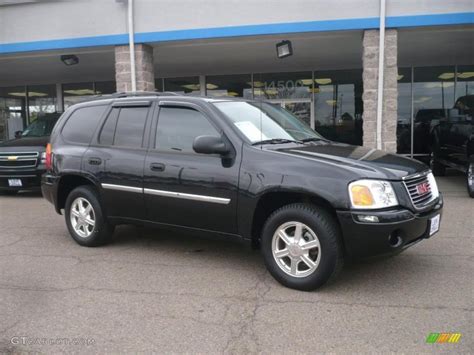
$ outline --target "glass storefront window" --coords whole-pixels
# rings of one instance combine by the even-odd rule
[[[95,82],[94,84],[95,94],[97,95],[101,95],[112,94],[116,92],[116,82],[114,81],[105,81],[101,82]]]
[[[26,92],[25,87],[4,87],[0,89],[0,141],[14,138],[14,133],[23,129],[26,123]]]
[[[457,74],[455,91],[456,101],[461,97],[470,95],[474,95],[474,66],[467,66],[461,65],[463,66],[457,66]]]
[[[195,77],[167,78],[164,79],[164,91],[168,91],[175,92],[179,94],[184,94],[188,95],[199,96],[201,92],[200,84],[198,75]]]
[[[34,122],[40,113],[51,113],[56,112],[56,87],[55,83],[50,85],[36,85],[27,87],[28,97],[29,123]]]
[[[398,104],[397,127],[397,153],[402,154],[411,155],[412,125],[412,81],[411,68],[398,68]]]
[[[206,93],[208,96],[219,97],[223,97],[227,96],[234,97],[242,97],[248,99],[252,98],[251,74],[244,74],[242,75],[229,75],[207,76],[206,79]]]
[[[313,84],[312,71],[306,72],[274,73],[254,74],[253,83],[254,90],[253,90],[255,99],[277,100],[280,99],[294,99],[311,98]]]
[[[72,105],[82,101],[86,100],[88,96],[99,95],[111,94],[116,92],[116,85],[115,81],[107,81],[105,82],[74,83],[63,84],[62,86],[64,109],[66,109]]]
[[[362,96],[362,70],[351,70],[322,71],[314,73],[314,97],[313,101],[315,121],[315,130],[327,138],[332,140],[355,145],[362,145],[362,113],[363,109]]]
[[[64,84],[62,85],[63,95],[64,109],[66,109],[72,105],[82,101],[88,96],[91,96],[95,94],[93,82],[89,83],[76,83]]]
[[[413,156],[428,163],[431,150],[430,146],[431,140],[430,136],[433,126],[438,124],[441,120],[447,118],[448,110],[454,107],[455,99],[454,93],[455,69],[453,66],[445,67],[432,67],[414,68],[413,87],[413,133],[414,137],[413,142]]]
[[[165,91],[163,89],[163,83],[164,79],[162,78],[159,78],[155,79],[155,89],[157,92],[161,92]]]

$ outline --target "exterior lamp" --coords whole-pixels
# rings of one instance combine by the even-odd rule
[[[281,59],[292,55],[293,53],[291,41],[285,40],[276,44],[277,54],[278,58],[280,58]]]
[[[64,64],[68,66],[75,65],[79,63],[79,58],[75,55],[61,55],[61,60]]]

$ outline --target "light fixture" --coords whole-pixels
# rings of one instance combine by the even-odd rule
[[[68,66],[75,65],[79,63],[79,58],[75,55],[61,55],[61,57],[60,58],[63,63]]]
[[[94,90],[90,89],[77,89],[73,90],[64,90],[64,94],[65,93],[72,95],[77,95],[81,96],[88,95],[93,95],[95,94]]]
[[[313,80],[311,79],[300,79],[299,81],[305,86],[311,86],[313,82]]]
[[[217,89],[218,87],[219,86],[211,83],[207,83],[206,85],[206,89],[211,90]]]
[[[200,90],[200,84],[184,84],[186,85],[182,85],[180,86],[184,88],[192,91],[196,91]]]
[[[319,78],[315,79],[315,82],[320,85],[326,85],[331,83],[333,81],[329,78]]]
[[[277,54],[278,58],[282,59],[283,58],[290,56],[293,54],[292,45],[290,41],[286,40],[283,41],[276,44]]]
[[[457,76],[458,78],[465,79],[469,78],[474,77],[474,72],[465,72],[461,73],[458,73]]]
[[[451,72],[445,72],[447,73],[443,73],[438,76],[439,79],[446,80],[452,79],[454,78],[454,74],[453,72],[449,73]]]
[[[43,97],[48,95],[45,93],[30,91],[28,93],[28,97]],[[7,94],[10,96],[23,97],[27,96],[25,92],[12,92]]]
[[[397,77],[397,81],[401,80],[404,76],[404,75],[399,74]]]

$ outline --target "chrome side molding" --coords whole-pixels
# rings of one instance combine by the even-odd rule
[[[167,197],[183,199],[198,201],[214,203],[226,205],[230,203],[231,199],[225,198],[202,195],[191,194],[178,192],[151,189],[112,184],[102,183],[101,186],[105,189],[122,191],[129,192],[150,194],[151,195]]]

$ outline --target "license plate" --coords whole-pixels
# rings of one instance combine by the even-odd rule
[[[8,183],[10,187],[20,187],[22,186],[22,182],[21,179],[8,179]]]
[[[436,216],[431,218],[430,221],[430,231],[429,235],[431,236],[437,232],[439,231],[440,221],[440,215],[436,215]]]

